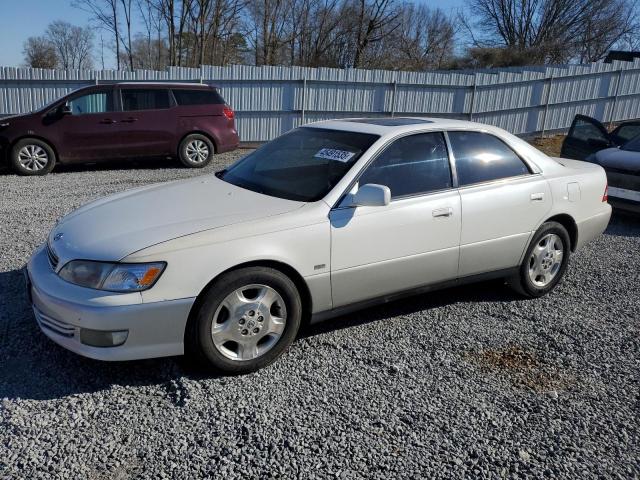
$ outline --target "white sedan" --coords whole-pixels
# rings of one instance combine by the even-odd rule
[[[571,253],[604,232],[610,218],[605,172],[600,166],[585,162],[550,158],[518,138],[498,128],[464,121],[411,118],[332,120],[303,126],[271,141],[222,172],[174,182],[143,187],[95,201],[62,218],[28,263],[27,280],[36,320],[44,333],[57,343],[81,355],[104,360],[123,360],[189,354],[226,373],[248,372],[269,364],[285,351],[303,323],[340,315],[352,309],[463,282],[502,277],[520,293],[534,298],[546,294],[561,281]]]

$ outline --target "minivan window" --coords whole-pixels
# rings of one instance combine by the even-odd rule
[[[125,111],[147,110],[156,109],[164,109],[169,108],[169,101],[168,90],[162,89],[121,89],[123,109]]]
[[[385,185],[390,189],[392,199],[405,196],[422,194],[452,187],[451,173],[447,149],[443,134],[438,132],[411,135],[403,137],[395,141],[376,158],[359,179],[359,185],[370,183]]]
[[[109,112],[113,111],[113,94],[111,90],[107,91],[95,91],[72,99],[67,102],[67,104],[70,108],[73,115],[77,115],[99,113]]]
[[[449,131],[448,135],[455,162],[459,185],[461,186],[522,175],[530,173],[528,168],[519,156],[501,140],[492,135],[480,132],[458,131]]]
[[[224,104],[224,100],[218,92],[212,89],[195,89],[191,90],[185,89],[174,89],[172,91],[178,105],[186,105],[184,106],[195,105]]]
[[[306,127],[302,127],[291,131],[266,144],[257,150],[240,160],[218,176],[223,180],[234,185],[267,195],[297,201],[310,202],[322,199],[342,178],[362,155],[380,137],[376,135],[354,132]]]

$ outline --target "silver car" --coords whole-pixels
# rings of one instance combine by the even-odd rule
[[[522,140],[498,128],[464,121],[411,118],[355,119],[321,122],[297,128],[261,147],[222,172],[169,183],[147,186],[97,200],[62,218],[28,263],[27,276],[35,317],[43,332],[58,344],[82,355],[107,361],[189,354],[225,373],[242,373],[261,368],[275,360],[291,344],[302,324],[339,315],[354,309],[406,295],[486,278],[504,278],[521,294],[536,298],[554,289],[564,274],[571,254],[605,230],[612,211],[606,200],[606,176],[601,166],[579,161],[549,158]]]

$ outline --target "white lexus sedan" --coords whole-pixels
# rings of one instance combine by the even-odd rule
[[[268,143],[221,172],[180,181],[143,187],[97,200],[62,218],[27,264],[27,282],[35,316],[43,332],[60,345],[82,355],[107,361],[190,354],[223,373],[242,373],[264,367],[281,355],[294,339],[301,324],[343,314],[349,310],[432,289],[489,278],[503,278],[521,294],[536,298],[552,290],[563,277],[571,253],[603,232],[610,218],[605,172],[598,164],[550,158],[513,135],[492,126],[453,120],[406,118],[328,120],[300,127]]]

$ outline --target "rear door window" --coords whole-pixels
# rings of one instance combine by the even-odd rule
[[[178,105],[188,106],[195,105],[217,105],[226,103],[221,96],[216,90],[194,89],[191,90],[187,89],[174,89],[172,91]]]
[[[452,131],[448,134],[456,166],[459,184],[461,186],[523,175],[530,173],[528,168],[521,158],[508,146],[495,136],[481,132]]]
[[[121,89],[123,110],[126,111],[148,110],[161,109],[166,109],[170,107],[169,96],[169,91],[165,89]]]

